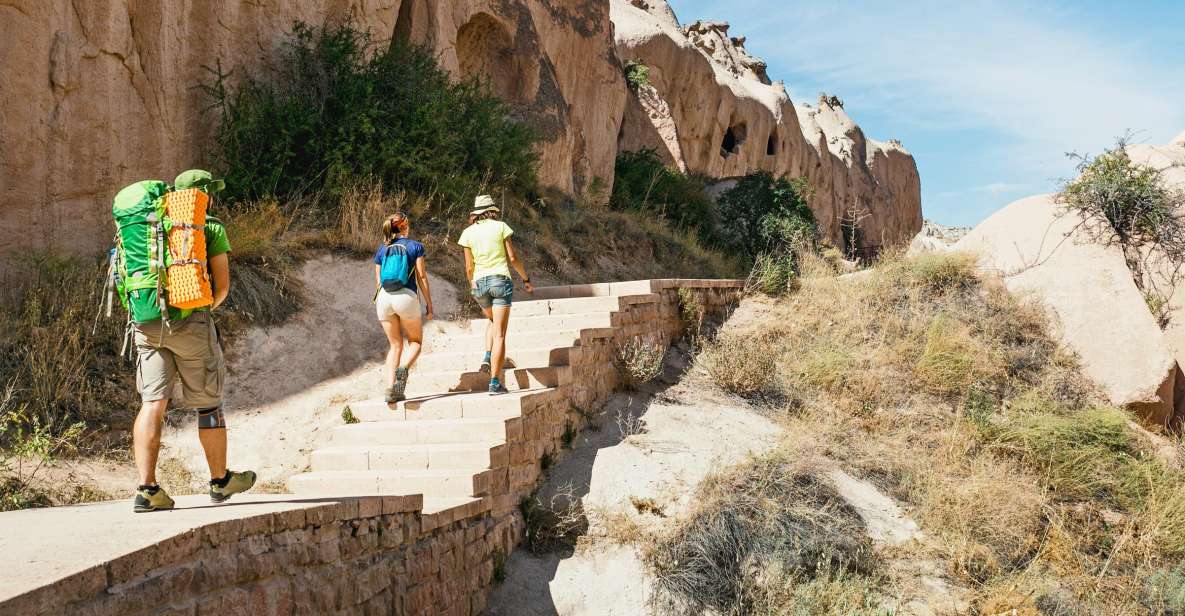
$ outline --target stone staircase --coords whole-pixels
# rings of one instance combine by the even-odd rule
[[[453,509],[461,508],[470,513],[492,511],[497,517],[512,510],[533,488],[545,456],[558,453],[564,433],[582,428],[582,409],[594,409],[614,390],[618,379],[612,362],[618,346],[633,337],[642,337],[665,348],[678,333],[677,297],[663,297],[662,292],[697,285],[720,289],[726,295],[737,290],[735,281],[645,281],[537,289],[533,299],[514,304],[508,331],[506,384],[511,393],[501,396],[487,395],[488,375],[478,371],[484,345],[485,319],[473,320],[469,334],[452,337],[446,346],[422,355],[409,379],[408,400],[390,407],[379,397],[347,405],[359,422],[336,427],[328,443],[311,453],[311,471],[289,478],[289,487],[295,494],[324,496],[423,495],[423,517],[454,518]]]

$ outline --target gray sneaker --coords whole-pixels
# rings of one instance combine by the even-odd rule
[[[391,391],[391,397],[393,397],[395,402],[406,400],[405,394],[408,377],[408,369],[402,367],[396,369],[395,378],[395,382],[392,386]],[[393,400],[388,400],[389,404]]]

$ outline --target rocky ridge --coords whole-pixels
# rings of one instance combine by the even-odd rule
[[[617,54],[623,62],[634,62],[647,66],[649,84],[628,102],[617,147],[623,152],[651,147],[670,163],[686,171],[723,179],[741,176],[758,169],[779,175],[806,176],[816,192],[810,204],[828,240],[840,247],[844,242],[843,225],[856,226],[856,246],[844,246],[846,252],[871,252],[883,246],[907,242],[921,229],[920,182],[914,159],[898,142],[869,140],[847,114],[839,98],[823,95],[816,106],[794,104],[782,83],[769,81],[764,62],[750,55],[744,48],[745,38],[729,36],[729,25],[721,22],[695,22],[683,28],[665,0],[611,0]]]

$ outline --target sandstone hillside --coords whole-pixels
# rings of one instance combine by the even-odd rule
[[[900,145],[867,140],[834,98],[815,108],[794,105],[779,84],[770,84],[761,61],[745,53],[742,39],[729,38],[726,24],[697,22],[683,29],[665,2],[510,0],[266,0],[221,0],[188,5],[182,10],[154,2],[8,0],[0,4],[0,185],[0,251],[51,247],[88,255],[107,246],[107,209],[111,195],[121,186],[144,177],[172,177],[176,170],[207,163],[215,118],[197,85],[211,80],[207,68],[219,65],[237,77],[266,75],[294,19],[311,23],[348,18],[381,41],[404,35],[435,50],[443,66],[459,77],[481,77],[543,136],[539,174],[543,183],[575,196],[601,195],[612,182],[617,151],[655,146],[682,168],[716,177],[733,177],[758,169],[809,177],[816,190],[814,208],[826,234],[837,244],[841,239],[839,221],[849,210],[862,219],[864,247],[908,240],[921,226],[919,183],[914,160]],[[653,88],[632,96],[622,76],[622,61],[639,60],[650,66]]]

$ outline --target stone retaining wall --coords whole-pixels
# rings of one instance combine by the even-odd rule
[[[351,498],[256,516],[216,522],[131,553],[0,604],[0,614],[72,614],[81,616],[200,615],[358,614],[465,615],[480,613],[498,560],[513,548],[518,534],[509,518],[498,521],[479,504],[434,515],[421,515],[421,496]]]
[[[542,393],[524,400],[522,414],[515,431],[522,430],[522,441],[508,438],[510,459],[505,482],[495,474],[494,485],[509,485],[509,495],[496,490],[495,514],[513,514],[521,499],[531,494],[543,470],[541,461],[548,455],[554,462],[563,452],[565,432],[585,428],[589,412],[600,408],[619,387],[621,376],[616,364],[619,348],[637,337],[665,349],[682,334],[686,326],[679,314],[683,303],[706,318],[719,317],[738,302],[742,289],[740,281],[665,279],[541,289],[534,294],[536,299],[558,299],[602,295],[621,295],[621,307],[612,315],[612,327],[582,330],[580,346],[569,351],[570,381],[555,390]]]

